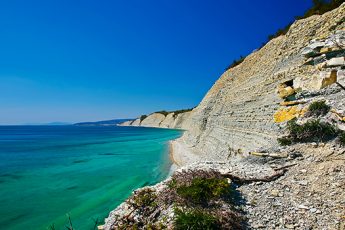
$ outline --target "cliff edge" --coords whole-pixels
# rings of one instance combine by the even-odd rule
[[[198,106],[191,111],[177,115],[154,113],[123,125],[175,128],[185,129],[183,136],[171,143],[174,160],[180,167],[176,176],[155,186],[136,190],[129,199],[111,213],[106,220],[105,229],[115,229],[119,226],[138,226],[143,229],[173,229],[179,221],[191,216],[201,218],[226,229],[344,229],[345,225],[345,100],[345,2],[337,8],[322,15],[316,15],[294,22],[287,33],[271,40],[266,45],[250,54],[239,64],[226,71],[212,87]],[[185,196],[189,191],[192,197],[199,191],[207,191],[207,187],[212,180],[212,186],[224,185],[225,178],[236,193],[236,203],[227,203],[223,196],[208,200],[200,206],[190,206],[190,196]],[[241,221],[241,226],[224,227],[223,223],[234,219]],[[149,197],[149,203],[158,205],[138,205],[138,193],[141,199]],[[174,180],[182,177],[189,178],[178,186]],[[165,194],[172,194],[174,199],[166,199]],[[199,208],[204,213],[195,213],[195,207]],[[219,208],[213,208],[215,203],[222,204]],[[237,219],[239,215],[243,215],[245,219]],[[218,182],[214,182],[212,178],[217,178]],[[196,178],[190,179],[191,173]],[[181,209],[176,211],[176,206]],[[221,207],[227,207],[225,211]]]

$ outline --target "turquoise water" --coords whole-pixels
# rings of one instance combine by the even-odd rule
[[[169,159],[167,142],[180,136],[183,132],[175,130],[128,127],[89,127],[67,126],[2,126],[0,132],[0,228],[9,230],[26,229],[46,229],[54,223],[55,229],[64,229],[68,222],[66,214],[70,215],[75,229],[93,229],[94,220],[98,219],[102,222],[109,212],[125,199],[135,188],[159,182],[167,176],[171,164]]]

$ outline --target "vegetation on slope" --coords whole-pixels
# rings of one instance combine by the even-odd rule
[[[170,181],[163,189],[157,190],[146,188],[137,191],[126,201],[129,214],[117,217],[114,227],[116,229],[192,229],[198,230],[211,229],[244,229],[243,224],[243,219],[237,208],[235,208],[234,199],[234,195],[231,188],[231,183],[218,172],[210,170],[190,170],[181,172],[175,172]],[[174,211],[174,216],[169,215]]]
[[[331,107],[328,105],[327,105],[325,101],[315,101],[310,104],[308,110],[309,115],[314,116],[326,115],[330,110]]]
[[[287,129],[289,133],[286,137],[278,138],[278,142],[282,145],[288,145],[297,142],[308,142],[313,141],[318,142],[323,141],[327,141],[334,138],[338,136],[341,138],[343,133],[334,126],[328,123],[313,119],[308,121],[301,125],[297,124],[297,119],[293,119],[287,123]]]
[[[313,0],[313,4],[311,8],[306,11],[303,15],[294,17],[296,20],[303,19],[309,17],[313,15],[321,15],[334,9],[335,9],[345,2],[345,0]],[[262,44],[262,46],[258,49],[261,49],[267,42],[271,40],[282,35],[285,35],[289,30],[293,22],[292,22],[282,28],[279,28],[276,32],[268,36],[267,40],[268,41]],[[226,69],[226,71],[242,63],[245,58],[246,57],[240,56],[240,58],[234,60]]]
[[[154,112],[155,113],[159,113],[164,115],[165,116],[166,116],[171,113],[173,113],[173,116],[174,118],[179,114],[191,111],[195,108],[188,108],[190,109],[186,109],[171,111],[165,111],[165,110]]]

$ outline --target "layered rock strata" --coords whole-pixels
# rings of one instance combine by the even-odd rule
[[[335,140],[324,143],[298,143],[286,148],[278,145],[277,138],[286,132],[286,123],[294,118],[303,123],[309,119],[318,119],[343,131],[345,130],[345,3],[338,8],[325,14],[312,16],[295,22],[286,34],[270,41],[265,46],[246,57],[242,63],[226,71],[213,86],[198,106],[192,111],[178,116],[158,114],[152,114],[143,119],[139,119],[122,125],[180,128],[187,130],[182,137],[172,142],[171,147],[174,161],[183,168],[210,168],[233,174],[258,178],[272,174],[277,170],[286,170],[285,174],[276,180],[268,182],[255,182],[242,185],[237,188],[245,200],[243,208],[246,212],[249,229],[345,229],[344,161],[345,147]],[[310,118],[305,116],[310,105],[316,101],[324,101],[331,109],[324,115]],[[112,213],[106,221],[105,229],[110,229],[115,220],[114,216],[127,216],[131,214],[123,204]],[[168,217],[173,217],[173,211],[165,210]]]

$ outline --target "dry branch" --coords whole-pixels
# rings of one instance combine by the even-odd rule
[[[275,180],[284,175],[287,170],[288,169],[283,169],[279,171],[278,171],[272,175],[271,176],[267,176],[262,178],[242,178],[229,173],[225,174],[223,174],[221,175],[232,180],[234,183],[239,184],[247,184],[255,182],[270,182]]]

